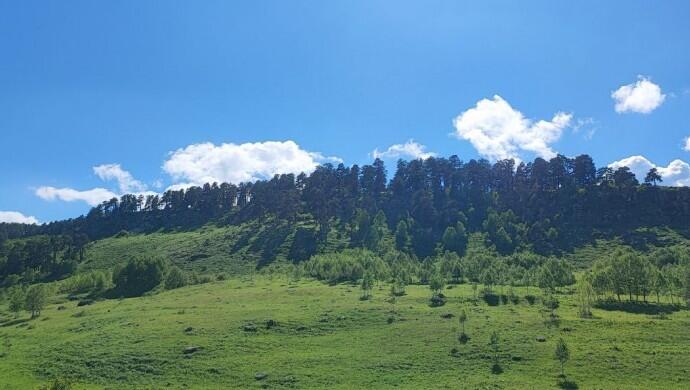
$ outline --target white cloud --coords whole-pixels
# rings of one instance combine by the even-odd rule
[[[137,180],[127,171],[121,168],[120,164],[104,164],[102,165],[94,166],[93,169],[94,173],[100,178],[105,181],[116,179],[121,193],[129,193],[145,191],[147,186]]]
[[[0,211],[0,223],[12,223],[35,224],[39,224],[38,220],[32,216],[26,216],[20,212],[12,211]]]
[[[642,76],[638,76],[638,80],[634,83],[622,86],[611,94],[615,102],[615,111],[619,113],[633,112],[646,114],[652,112],[664,102],[666,95],[662,94],[660,87],[652,82],[647,78]]]
[[[35,190],[35,194],[42,199],[51,201],[58,200],[70,202],[77,201],[83,201],[91,206],[95,206],[103,202],[115,198],[119,198],[122,194],[147,195],[154,195],[158,193],[146,190],[147,186],[142,182],[137,180],[127,171],[123,169],[120,164],[104,164],[93,167],[93,172],[103,181],[115,180],[117,182],[119,191],[115,192],[108,189],[99,187],[87,190],[79,190],[71,188],[57,188],[49,186],[42,186]]]
[[[373,158],[377,158],[392,159],[404,157],[408,157],[414,159],[425,159],[436,156],[436,153],[426,151],[426,146],[418,143],[411,139],[404,144],[396,144],[392,145],[386,150],[381,152],[376,149],[371,153]]]
[[[524,117],[522,113],[514,108],[500,96],[495,95],[492,100],[484,99],[477,102],[476,106],[467,110],[454,119],[457,137],[469,141],[481,155],[493,160],[512,158],[518,160],[520,152],[524,151],[531,152],[543,158],[551,158],[557,154],[549,145],[558,140],[563,130],[569,126],[572,119],[572,114],[561,112],[556,113],[551,121],[541,120],[535,122]]]
[[[35,194],[42,199],[51,201],[56,200],[60,200],[69,202],[76,201],[83,201],[92,206],[94,206],[118,196],[118,195],[104,188],[97,188],[81,191],[70,188],[58,188],[47,186],[39,187],[35,192]]]
[[[216,182],[225,182],[236,183],[269,178],[276,174],[285,173],[308,173],[314,170],[322,162],[343,162],[337,157],[324,157],[321,153],[307,151],[303,149],[293,141],[289,140],[284,142],[276,141],[238,144],[228,143],[217,145],[210,143],[193,144],[170,153],[169,159],[163,163],[163,170],[170,175],[177,182],[170,188],[184,188],[185,186]]]
[[[571,126],[573,134],[582,133],[582,138],[588,141],[591,140],[598,129],[598,122],[593,118],[590,117],[586,118],[579,118],[572,123]]]
[[[641,183],[650,169],[656,167],[663,180],[662,184],[669,186],[690,186],[690,164],[678,159],[672,161],[665,167],[656,165],[646,158],[639,155],[635,155],[609,164],[610,167],[615,169],[627,165]]]
[[[686,138],[685,141],[683,149],[690,152],[690,136]]]

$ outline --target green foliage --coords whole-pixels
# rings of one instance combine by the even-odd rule
[[[45,285],[41,284],[36,284],[29,287],[26,293],[25,300],[25,309],[31,313],[31,318],[35,318],[39,316],[42,310],[46,305],[49,293],[48,289]]]
[[[304,263],[304,269],[307,274],[318,279],[333,283],[346,282],[344,281],[356,282],[364,277],[365,272],[369,273],[371,277],[376,280],[385,280],[390,273],[390,267],[378,256],[369,250],[363,249],[349,249],[342,252],[316,255]]]
[[[657,301],[660,294],[681,295],[683,286],[682,274],[686,268],[682,265],[678,264],[676,260],[666,257],[670,252],[661,252],[656,265],[650,261],[648,257],[631,250],[618,250],[610,256],[597,260],[594,265],[591,278],[593,288],[598,295],[610,293],[615,295],[620,302],[622,295],[627,295],[629,301],[638,301],[640,296],[646,301],[649,294],[657,294]],[[657,266],[662,263],[661,269]]]
[[[455,253],[459,255],[464,255],[466,248],[468,239],[466,230],[462,222],[458,222],[456,227],[451,226],[447,227],[443,234],[441,241],[443,248],[447,251]]]
[[[578,313],[580,317],[585,318],[592,318],[592,307],[594,303],[595,297],[595,292],[590,281],[591,276],[588,273],[581,278],[577,284],[577,295]]]
[[[559,287],[563,287],[575,283],[575,278],[572,269],[565,261],[552,258],[549,258],[545,263],[540,266],[537,272],[537,276],[539,287],[545,289],[552,291]]]
[[[405,289],[407,284],[405,280],[402,278],[397,277],[399,278],[395,278],[391,285],[391,295],[394,296],[404,296],[405,294]]]
[[[371,294],[375,280],[371,272],[365,271],[361,282],[361,286],[362,294],[361,299],[365,300],[371,298]]]
[[[492,359],[494,367],[498,367],[500,363],[499,357],[500,347],[500,340],[499,335],[497,331],[492,331],[490,336],[488,345],[492,353]]]
[[[186,276],[180,268],[176,266],[172,266],[169,270],[165,278],[164,285],[165,289],[170,290],[182,287],[187,284],[187,280]]]
[[[72,294],[91,293],[100,293],[111,287],[111,278],[106,272],[100,271],[90,271],[81,274],[77,274],[59,282],[58,283],[58,291],[64,293]]]
[[[465,309],[462,309],[458,317],[458,320],[460,324],[462,329],[461,334],[464,335],[465,333],[465,323],[467,322],[468,318],[467,313]]]
[[[9,290],[8,297],[8,309],[16,315],[24,308],[26,299],[26,295],[21,287],[14,287]]]
[[[563,376],[565,375],[564,370],[564,366],[566,362],[570,359],[570,353],[567,345],[563,338],[559,338],[555,349],[554,358],[560,363],[561,369],[561,375]]]
[[[471,284],[460,284],[444,291],[448,298],[447,311],[456,313],[455,323],[438,315],[442,313],[428,307],[429,286],[407,285],[405,296],[398,297],[394,306],[375,287],[372,299],[359,302],[360,286],[330,285],[306,279],[288,286],[283,278],[257,274],[251,279],[230,276],[227,281],[162,292],[142,299],[100,300],[85,308],[75,308],[73,303],[57,302],[46,305],[41,316],[49,320],[0,327],[1,382],[10,388],[34,389],[56,377],[72,378],[75,388],[164,388],[169,383],[185,383],[190,388],[222,388],[231,382],[237,389],[261,386],[254,377],[258,371],[267,373],[266,383],[273,387],[326,388],[337,382],[339,388],[389,388],[393,383],[400,388],[457,387],[459,377],[464,388],[481,388],[492,382],[501,388],[555,388],[554,375],[560,362],[553,357],[559,335],[565,339],[571,355],[565,364],[567,377],[581,388],[682,389],[688,360],[690,310],[669,311],[665,321],[650,315],[598,309],[596,320],[578,320],[577,294],[556,292],[564,324],[556,329],[545,329],[541,306],[517,305],[488,306],[482,302],[473,302]],[[498,378],[491,374],[495,351],[488,343],[493,330],[499,332],[499,363],[507,373]],[[473,338],[464,344],[458,343],[460,309],[467,311],[466,331]],[[429,367],[430,371],[399,375],[400,368],[411,364]],[[241,327],[251,321],[259,326],[256,333],[248,334]],[[203,348],[189,357],[182,350],[193,345]],[[270,318],[280,325],[269,329],[260,326]],[[546,343],[537,343],[533,337],[545,335]],[[524,296],[525,287],[514,287],[518,295]],[[457,348],[457,356],[447,356],[448,349]],[[340,359],[315,359],[314,356],[336,356]],[[388,318],[395,318],[392,326],[385,325]]]
[[[429,282],[429,287],[431,290],[433,295],[440,295],[445,286],[446,282],[446,281],[442,274],[439,272],[435,272],[432,276]]]
[[[167,267],[166,262],[160,258],[152,257],[141,257],[131,259],[123,266],[113,271],[113,282],[118,293],[125,296],[139,296],[146,292],[151,290],[160,284],[163,280]]]
[[[409,252],[411,249],[411,237],[410,237],[408,225],[405,220],[400,220],[396,227],[395,233],[395,237],[396,249],[403,252]]]
[[[74,387],[72,385],[72,381],[69,380],[64,378],[57,378],[53,380],[53,381],[46,385],[41,386],[40,389],[43,390],[70,390]]]

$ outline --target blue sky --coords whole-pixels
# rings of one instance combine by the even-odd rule
[[[29,215],[42,222],[80,215],[101,197],[126,191],[143,192],[199,183],[205,179],[238,180],[303,169],[328,160],[362,164],[371,161],[374,151],[392,163],[399,157],[458,154],[462,159],[515,157],[526,161],[536,156],[590,154],[600,166],[622,161],[640,171],[654,165],[663,169],[665,184],[690,185],[690,151],[684,150],[690,110],[690,3],[683,1],[415,1],[291,1],[213,2],[0,1],[0,219],[12,220]]]

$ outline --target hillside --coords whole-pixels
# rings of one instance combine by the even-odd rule
[[[642,388],[681,389],[687,387],[690,312],[684,310],[663,315],[630,313],[595,309],[593,319],[579,319],[573,294],[561,294],[560,323],[548,325],[547,312],[538,301],[532,306],[524,298],[528,290],[516,288],[519,302],[490,307],[482,300],[475,301],[469,284],[445,290],[449,302],[442,308],[429,308],[427,286],[409,286],[405,296],[390,300],[386,284],[374,288],[372,300],[360,301],[359,287],[346,285],[330,287],[314,281],[288,282],[284,277],[272,279],[238,279],[182,288],[148,297],[120,300],[109,300],[81,307],[61,296],[53,298],[38,320],[30,321],[25,317],[15,320],[5,311],[0,316],[0,375],[5,389],[27,389],[59,376],[73,378],[77,389],[179,388],[279,388],[455,388],[460,383],[469,388],[553,388],[560,370],[552,355],[557,338],[564,337],[570,347],[571,358],[565,367],[572,388]],[[500,375],[492,374],[488,335],[495,330],[500,334]],[[458,314],[463,307],[468,313],[466,345],[458,342]],[[256,332],[243,329],[249,323],[256,325]],[[184,354],[187,347],[200,347],[196,352]],[[265,379],[255,379],[258,372],[267,374]],[[276,322],[275,326],[266,328],[268,319]],[[454,314],[454,318],[441,318],[446,313]],[[537,336],[545,336],[545,342],[536,341]]]
[[[389,183],[382,164],[353,168],[322,166],[309,176],[282,175],[269,180],[235,186],[225,183],[174,191],[146,198],[126,195],[93,208],[86,216],[39,226],[8,224],[0,225],[0,382],[8,389],[139,388],[452,388],[461,383],[470,388],[641,388],[678,389],[686,387],[690,316],[690,244],[687,189],[637,183],[626,169],[593,173],[593,165],[558,176],[556,168],[589,161],[581,156],[573,160],[558,157],[549,162],[537,160],[513,172],[510,164],[471,161],[463,165],[453,158],[402,163]],[[458,322],[464,310],[468,323]]]

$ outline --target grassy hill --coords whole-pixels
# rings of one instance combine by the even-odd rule
[[[594,309],[594,319],[579,319],[572,295],[561,294],[560,324],[546,325],[547,314],[538,301],[531,306],[526,300],[494,306],[475,300],[469,284],[445,290],[449,303],[439,308],[428,307],[430,292],[427,286],[408,286],[407,295],[391,301],[386,284],[377,286],[372,301],[359,301],[360,288],[347,285],[328,286],[312,281],[289,283],[284,279],[236,279],[197,285],[140,298],[108,300],[81,307],[62,296],[56,297],[37,320],[28,320],[26,314],[16,320],[7,312],[0,313],[0,376],[3,389],[31,389],[58,376],[75,378],[75,388],[183,388],[206,389],[235,388],[525,388],[555,388],[560,367],[553,357],[556,340],[562,336],[570,346],[571,360],[565,365],[570,387],[617,389],[635,388],[686,389],[690,357],[690,312],[685,310],[666,314],[640,314]],[[502,374],[493,374],[488,343],[491,331],[498,331]],[[458,342],[458,317],[442,318],[442,314],[457,314],[464,307],[470,316],[466,325],[470,340],[465,345]],[[524,297],[526,290],[519,287],[517,294]]]

